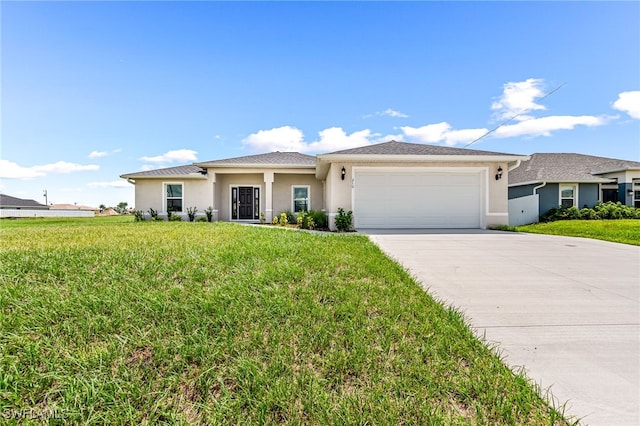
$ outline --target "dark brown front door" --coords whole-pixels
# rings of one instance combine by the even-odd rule
[[[254,219],[254,202],[253,187],[238,187],[238,212],[240,220],[247,219]]]

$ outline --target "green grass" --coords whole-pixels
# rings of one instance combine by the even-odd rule
[[[636,219],[621,219],[617,220],[566,220],[515,227],[516,232],[524,232],[558,235],[581,237],[596,239],[627,244],[640,245],[640,220]]]
[[[0,221],[0,413],[57,411],[65,423],[100,424],[521,424],[566,424],[561,412],[549,407],[526,377],[507,368],[497,355],[473,336],[459,313],[435,302],[401,269],[364,236],[295,232],[268,227],[248,227],[226,223],[135,223],[129,218]]]

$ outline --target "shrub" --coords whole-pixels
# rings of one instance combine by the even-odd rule
[[[194,222],[195,220],[196,215],[197,211],[198,211],[196,207],[188,207],[187,210],[187,214],[190,222]]]
[[[208,217],[204,216],[201,216],[196,219],[196,222],[209,222]]]
[[[149,208],[148,212],[150,216],[152,221],[162,221],[162,219],[159,215],[157,211],[156,212],[153,208]]]
[[[611,202],[603,203],[599,202],[594,208],[585,207],[579,210],[575,206],[567,208],[561,206],[553,208],[540,217],[541,222],[548,222],[560,220],[567,220],[578,219],[587,220],[610,219],[640,219],[640,209],[624,205],[619,202],[615,203]]]
[[[259,214],[260,220],[260,224],[264,225],[266,220],[265,221],[265,216],[264,212],[260,212],[260,216]]]
[[[296,223],[296,216],[290,211],[288,210],[283,212],[279,215],[282,216],[282,214],[285,214],[286,216],[287,222],[288,224],[292,224]]]
[[[314,229],[315,227],[315,223],[312,216],[308,213],[304,211],[298,213],[297,219],[297,223],[300,228],[303,229]]]
[[[207,209],[205,209],[206,218],[208,222],[212,222],[213,216],[213,209],[210,205]]]
[[[335,219],[335,223],[336,227],[339,232],[345,232],[351,229],[352,225],[353,216],[352,211],[345,212],[343,208],[338,208],[338,214]]]
[[[145,220],[144,213],[143,211],[139,210],[135,210],[134,213],[134,221],[137,222],[143,221]]]
[[[275,225],[279,224],[279,221],[278,216],[274,216],[271,222],[274,226]]]
[[[308,214],[313,220],[316,229],[328,229],[328,217],[326,213],[322,211],[316,211],[312,210],[308,212]]]
[[[168,220],[171,221],[182,221],[182,216],[179,214],[175,212],[169,212],[168,215]]]
[[[289,218],[287,214],[287,212],[282,212],[280,215],[278,223],[282,226],[286,226],[289,222],[290,224]],[[293,223],[293,220],[290,221]]]

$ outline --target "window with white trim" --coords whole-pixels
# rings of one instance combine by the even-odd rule
[[[165,183],[165,210],[167,213],[172,212],[183,212],[183,183]]]
[[[292,186],[292,211],[295,213],[303,211],[309,211],[310,205],[310,186]]]
[[[640,208],[640,179],[633,179],[632,182],[633,198],[633,206],[637,208]]]
[[[572,207],[576,205],[576,196],[577,192],[576,185],[564,185],[560,184],[560,205],[565,208]]]

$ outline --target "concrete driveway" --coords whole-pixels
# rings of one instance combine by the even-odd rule
[[[366,234],[388,254],[406,267],[434,297],[463,311],[477,334],[498,345],[509,365],[515,368],[524,367],[529,377],[543,389],[549,388],[556,402],[567,403],[566,413],[582,419],[581,424],[596,425],[640,425],[640,247],[579,238],[477,230],[453,231],[444,230],[430,231],[358,230]]]

